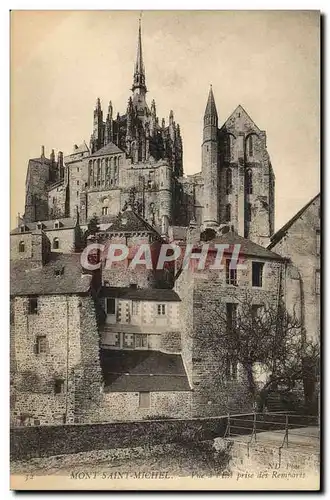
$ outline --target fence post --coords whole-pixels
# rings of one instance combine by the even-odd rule
[[[253,428],[252,435],[252,440],[254,435],[255,442],[256,440],[256,424],[257,414],[254,410]]]
[[[286,415],[285,426],[285,435],[286,447],[288,448],[289,443],[288,440],[288,415]]]
[[[227,426],[225,434],[225,437],[230,437],[230,415],[228,412],[227,419]]]

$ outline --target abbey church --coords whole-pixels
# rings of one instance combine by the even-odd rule
[[[177,418],[225,414],[231,411],[250,411],[252,403],[244,389],[237,364],[224,353],[222,360],[198,341],[205,329],[209,307],[221,308],[231,324],[239,301],[248,290],[257,308],[266,302],[277,305],[282,301],[299,316],[303,338],[318,338],[320,331],[320,200],[319,193],[275,234],[275,176],[267,148],[266,132],[258,127],[240,104],[224,123],[219,117],[212,86],[206,101],[201,142],[201,171],[190,175],[184,175],[184,147],[179,126],[171,109],[167,119],[158,117],[155,100],[148,104],[146,71],[144,66],[140,23],[131,94],[125,111],[114,116],[112,101],[104,108],[98,98],[93,113],[93,127],[90,140],[74,146],[72,153],[51,152],[48,158],[43,145],[40,157],[28,160],[26,183],[25,213],[17,217],[17,226],[11,233],[11,425],[48,425],[164,417]],[[192,241],[197,249],[205,236],[215,244],[239,245],[246,264],[245,271],[214,273],[195,273],[190,270],[108,270],[103,262],[99,272],[91,273],[82,268],[80,257],[84,247],[89,223],[93,219],[98,222],[93,237],[106,244],[112,241],[125,244],[133,251],[137,244],[176,241],[183,246]]]

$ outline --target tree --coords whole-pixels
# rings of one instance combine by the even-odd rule
[[[305,387],[309,385],[309,393],[317,378],[319,351],[318,342],[306,341],[301,334],[301,324],[296,315],[288,313],[283,303],[275,300],[262,304],[256,304],[251,293],[247,291],[243,297],[236,299],[235,303],[227,304],[214,300],[212,304],[208,304],[208,318],[204,318],[201,330],[197,337],[200,347],[210,350],[217,359],[224,358],[241,367],[242,374],[246,381],[248,391],[253,402],[259,401],[263,407],[269,393],[280,386],[292,391],[297,382],[303,382]],[[257,370],[263,375],[263,382],[256,375]]]
[[[97,238],[97,234],[100,230],[99,221],[95,213],[92,218],[88,221],[87,229],[84,234],[83,241],[83,245],[86,246],[88,238],[92,236],[95,240]]]
[[[91,235],[95,236],[97,232],[98,232],[100,228],[99,225],[99,221],[95,213],[91,219],[90,219],[88,223],[87,230],[88,236]]]

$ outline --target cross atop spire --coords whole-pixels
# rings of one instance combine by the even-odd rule
[[[140,14],[139,23],[138,40],[137,51],[137,55],[136,59],[132,90],[134,91],[139,88],[140,93],[144,93],[147,91],[145,83],[145,72],[143,60],[142,49],[141,23],[141,16]]]

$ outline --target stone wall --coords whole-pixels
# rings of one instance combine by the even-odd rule
[[[101,380],[98,352],[99,344],[93,301],[91,297],[52,295],[52,296],[38,296],[38,314],[28,314],[28,297],[14,297],[13,302],[13,321],[12,325],[15,342],[12,357],[14,368],[12,375],[12,396],[13,400],[11,422],[15,425],[30,423],[32,425],[73,422],[77,413],[86,411],[86,405],[92,404],[94,396],[100,392]],[[38,353],[37,342],[40,336],[44,337],[43,344],[45,352]],[[55,385],[61,380],[61,391],[56,394]],[[83,398],[80,392],[83,385]]]
[[[247,390],[247,385],[243,375],[238,376],[237,380],[227,379],[225,375],[226,358],[227,352],[223,348],[223,356],[219,356],[221,346],[214,352],[211,346],[214,341],[213,336],[208,345],[207,335],[216,335],[217,330],[225,327],[226,303],[237,303],[252,299],[256,305],[268,304],[277,305],[281,291],[282,269],[283,263],[275,261],[264,262],[263,287],[252,287],[252,261],[257,259],[247,258],[245,262],[247,269],[238,270],[238,286],[226,285],[225,272],[220,270],[216,275],[214,271],[199,272],[183,271],[176,283],[176,288],[182,301],[180,305],[180,316],[183,339],[182,343],[183,347],[182,354],[193,389],[193,416],[213,416],[230,412],[240,412],[251,411],[252,403]]]
[[[69,190],[69,216],[74,218],[76,211],[76,207],[80,208],[80,194],[86,187],[88,180],[88,164],[86,159],[82,158],[67,165],[68,182]]]
[[[316,274],[321,268],[320,255],[317,250],[317,233],[321,230],[320,213],[320,197],[317,197],[314,201],[293,224],[279,242],[272,247],[272,250],[281,255],[290,259],[292,265],[296,271],[292,271],[287,280],[286,287],[289,304],[292,308],[294,304],[297,309],[302,311],[302,318],[307,338],[319,338],[320,334],[320,294],[317,293],[316,286]],[[290,294],[294,282],[299,284],[300,289],[295,298],[297,301],[290,300]]]
[[[27,427],[15,428],[11,429],[11,460],[37,457],[46,457],[84,452],[94,450],[102,450],[140,446],[170,443],[190,442],[194,443],[198,441],[207,440],[224,435],[227,423],[226,417],[211,419],[149,420],[134,422],[124,422],[101,424],[97,424]]]
[[[87,421],[94,422],[128,421],[129,420],[133,421],[151,418],[187,418],[191,417],[191,392],[187,391],[164,391],[160,392],[150,392],[150,408],[139,408],[139,392],[110,392],[102,394],[102,399],[98,407],[95,406]]]
[[[50,242],[51,246],[51,251],[61,253],[72,253],[75,251],[77,235],[77,228],[69,228],[67,229],[53,229],[45,232]],[[54,239],[57,238],[59,243],[59,249],[54,248]]]
[[[66,201],[67,191],[65,183],[63,181],[57,183],[48,190],[48,215],[50,219],[63,218],[69,215],[66,212]]]
[[[18,234],[10,234],[10,259],[13,260],[31,259],[32,255],[32,233],[20,233]],[[19,245],[22,241],[24,245],[24,252],[19,252]]]

